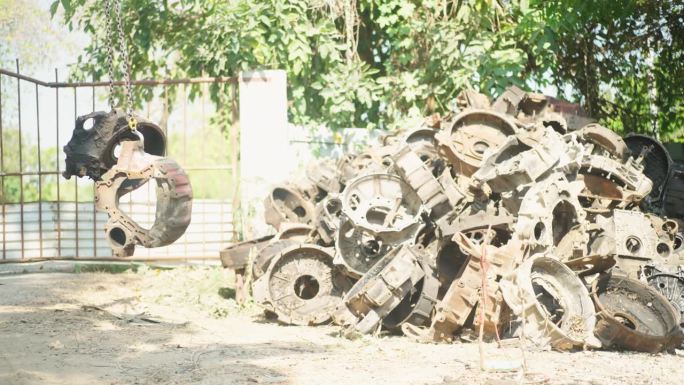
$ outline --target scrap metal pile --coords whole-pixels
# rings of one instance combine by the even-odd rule
[[[671,349],[684,341],[681,323],[684,301],[682,223],[665,216],[681,216],[681,202],[682,174],[675,171],[665,148],[657,141],[641,135],[624,138],[593,122],[579,127],[550,98],[511,87],[496,101],[469,90],[458,96],[459,112],[449,118],[429,118],[421,127],[383,138],[380,144],[334,162],[324,159],[308,166],[306,179],[275,186],[265,201],[266,221],[278,230],[276,235],[233,245],[220,253],[224,266],[248,270],[254,280],[252,288],[255,300],[284,324],[311,325],[332,322],[343,326],[348,333],[372,333],[384,328],[424,342],[452,341],[469,330],[482,328],[486,337],[521,336],[537,345],[561,350],[599,347],[654,352]]]

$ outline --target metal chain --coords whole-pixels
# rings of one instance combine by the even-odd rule
[[[113,89],[113,81],[114,75],[113,71],[114,51],[114,33],[117,33],[120,47],[121,60],[123,61],[124,71],[125,94],[126,104],[125,110],[129,126],[132,131],[137,130],[137,121],[133,116],[133,108],[132,87],[130,75],[130,66],[123,28],[122,17],[122,11],[121,0],[105,0],[107,22],[106,20],[109,61],[110,93],[109,97],[110,105],[114,110]],[[111,19],[114,15],[116,17],[116,32],[112,31]],[[112,13],[112,1],[114,1],[116,15]]]
[[[113,86],[114,78],[114,54],[113,47],[114,43],[112,34],[111,19],[111,0],[105,0],[106,22],[106,42],[108,54],[107,62],[108,64],[109,86],[109,104],[112,110],[116,109],[115,108],[114,93],[114,84]]]

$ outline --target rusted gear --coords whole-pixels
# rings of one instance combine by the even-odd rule
[[[596,322],[596,314],[589,293],[580,279],[566,266],[551,255],[540,254],[532,257],[519,266],[514,273],[504,278],[500,283],[504,299],[515,315],[524,319],[520,334],[541,347],[550,346],[559,350],[565,350],[586,347],[598,348],[602,345],[593,335]]]
[[[304,197],[302,193],[295,186],[286,184],[273,187],[269,195],[264,202],[264,214],[266,222],[278,230],[280,227],[281,223],[294,222],[309,224],[313,223],[314,213],[314,206],[312,202]]]
[[[256,249],[257,253],[252,265],[252,274],[255,279],[263,275],[267,270],[273,258],[283,250],[289,247],[305,243],[312,237],[310,235],[313,230],[311,226],[295,223],[283,223],[278,233],[267,243]]]
[[[256,302],[268,310],[274,312],[282,323],[298,325],[313,325],[320,324],[329,320],[333,311],[338,305],[343,295],[351,286],[351,281],[342,274],[332,263],[332,255],[330,251],[315,245],[305,244],[292,246],[283,250],[277,255],[273,259],[265,274],[254,282],[253,291]]]
[[[62,175],[67,179],[74,175],[80,177],[87,176],[95,181],[99,181],[102,175],[113,167],[117,162],[115,151],[122,141],[133,141],[141,139],[136,134],[130,130],[126,113],[120,110],[114,110],[110,112],[99,111],[78,117],[70,141],[64,146],[63,150],[66,155],[66,168]],[[162,129],[156,124],[137,116],[135,118],[138,122],[137,131],[143,137],[144,147],[144,152],[155,156],[164,156],[166,147],[166,138]],[[86,128],[86,123],[92,120],[92,128]]]
[[[172,243],[183,235],[190,222],[192,202],[192,190],[189,179],[181,167],[174,160],[148,155],[143,150],[143,144],[139,141],[125,141],[121,143],[122,149],[117,164],[102,176],[102,180],[96,183],[95,201],[97,210],[107,212],[110,218],[104,228],[115,256],[132,256],[136,243],[148,248],[164,246]],[[157,203],[154,225],[148,230],[142,227],[120,210],[118,206],[120,197],[146,184],[150,180],[155,180],[157,185],[156,191]]]
[[[596,334],[605,346],[645,352],[656,353],[680,345],[684,339],[684,334],[680,326],[680,315],[664,296],[653,289],[637,280],[613,274],[603,274],[592,283],[592,296],[598,311],[599,320],[596,327]]]
[[[509,136],[515,135],[517,129],[513,120],[509,117],[491,110],[479,109],[469,109],[462,112],[454,118],[450,131],[443,131],[435,135],[441,153],[449,161],[456,172],[470,177],[481,165],[487,152],[494,151],[506,141]]]

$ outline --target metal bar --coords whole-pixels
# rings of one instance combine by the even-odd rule
[[[4,172],[4,146],[3,121],[2,98],[2,80],[0,76],[0,172]],[[2,222],[3,242],[3,260],[6,259],[6,224],[5,226],[6,218],[6,208],[4,195],[5,193],[5,178],[2,176],[0,176],[1,184],[2,191],[0,192],[3,198],[1,203],[2,205],[2,212],[3,218]]]
[[[39,175],[42,171],[41,156],[41,147],[40,124],[40,114],[39,91],[37,83],[35,86],[36,102],[36,130],[37,132],[38,170]],[[43,256],[43,237],[42,214],[42,177],[40,174],[38,177],[38,199],[39,203],[38,205],[39,209],[38,213],[39,221],[39,235],[40,255]]]
[[[187,85],[184,84],[182,89],[183,93],[182,98],[183,104],[182,108],[183,116],[183,164],[187,164]],[[188,244],[187,237],[183,236],[184,244],[184,253],[187,254],[187,248]]]
[[[220,90],[219,98],[218,96],[217,101],[218,99],[217,113],[221,116],[226,103],[224,102],[226,97],[230,97],[227,94],[228,89],[222,86],[218,86]],[[225,199],[221,199],[219,208],[220,212],[220,233],[223,234],[225,230],[224,223],[224,212],[225,214],[224,203],[227,201],[228,197]],[[226,187],[223,191],[228,192],[230,191],[230,180],[227,178],[225,178]],[[223,236],[221,236],[222,241]]]
[[[79,202],[78,193],[78,177],[74,178],[75,194],[75,203],[76,207],[75,214],[75,226],[76,242],[75,255],[77,259],[79,256],[79,250],[80,246],[79,241],[79,211],[78,206]],[[77,88],[75,87],[73,88],[74,100],[74,121],[78,117],[77,112]]]
[[[59,175],[60,165],[59,148],[60,150],[59,141],[59,88],[55,88],[55,103],[56,125],[56,146],[58,150],[56,153],[56,169],[57,173],[56,184],[57,201],[56,216],[57,216],[55,229],[57,236],[57,254],[61,256],[61,223],[60,192],[60,180]],[[58,82],[58,70],[59,69],[55,68],[55,81]]]
[[[96,202],[96,187],[95,183],[92,184],[93,196],[93,203],[92,207],[93,213],[93,256],[97,257],[97,224],[96,217],[97,219]],[[92,90],[92,95],[91,99],[92,103],[92,111],[95,111],[95,88],[93,85]]]
[[[165,261],[175,261],[198,260],[219,260],[218,252],[216,255],[209,255],[205,256],[201,255],[185,256],[138,256],[121,258],[113,257],[100,257],[96,258],[92,257],[80,257],[76,258],[72,257],[50,258],[45,257],[41,258],[31,258],[23,260],[4,260],[0,261],[0,265],[4,264],[23,263],[29,263],[53,261],[80,261],[103,262],[142,262]]]
[[[216,83],[237,83],[237,77],[199,77],[195,78],[169,79],[154,79],[132,80],[131,85],[151,86],[164,85],[189,84]],[[76,82],[47,82],[21,74],[18,71],[16,72],[0,69],[0,74],[37,84],[43,86],[53,88],[100,87],[109,86],[110,82],[106,81]],[[252,77],[249,81],[269,81],[264,77]],[[115,81],[111,84],[115,86],[125,86],[125,81]]]
[[[149,223],[151,215],[151,205],[147,204],[146,216],[145,218],[146,222],[145,224],[145,228],[148,228],[147,223]],[[147,183],[145,187],[146,187],[147,198],[147,202],[151,202],[151,183]],[[146,119],[150,121],[150,109],[151,103],[153,99],[151,101],[146,104]],[[151,253],[150,249],[147,249],[147,255],[149,256]],[[154,99],[154,92],[152,92],[152,96]],[[155,192],[155,197],[156,195],[156,190]]]
[[[59,171],[28,171],[24,172],[14,172],[0,173],[0,177],[22,176],[55,175],[62,175]],[[182,167],[186,171],[227,171],[232,169],[232,166],[228,165],[223,166],[208,166],[186,167]]]
[[[238,136],[239,130],[239,112],[237,103],[238,97],[238,85],[233,83],[232,88],[231,108],[232,118],[230,135],[231,147],[231,162],[233,189],[232,204],[231,203],[233,237],[232,238],[233,242],[237,242],[240,238],[238,226],[240,220],[238,210],[239,212],[240,198],[240,171],[238,167],[239,157],[239,140]]]
[[[202,124],[201,139],[201,143],[206,143],[206,102],[207,90],[208,86],[205,84],[200,85],[201,89],[201,116]],[[206,231],[202,231],[202,239],[206,244]],[[203,218],[202,222],[204,223],[206,219],[206,214],[203,210],[202,214]],[[206,225],[203,225],[204,229]]]
[[[18,130],[19,164],[19,171],[23,170],[23,158],[22,139],[21,98],[21,94],[20,83],[21,79],[17,78],[17,95],[18,117]],[[18,178],[20,178],[20,214],[21,244],[22,248],[21,255],[22,260],[24,257],[24,202],[23,175]],[[19,67],[19,60],[15,59],[17,74],[21,73],[20,72]]]

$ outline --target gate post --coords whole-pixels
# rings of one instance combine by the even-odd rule
[[[247,239],[267,234],[271,230],[263,220],[263,202],[273,184],[284,181],[295,167],[289,144],[287,113],[287,83],[286,72],[282,70],[245,71],[239,75],[240,149],[240,188],[243,234]]]

